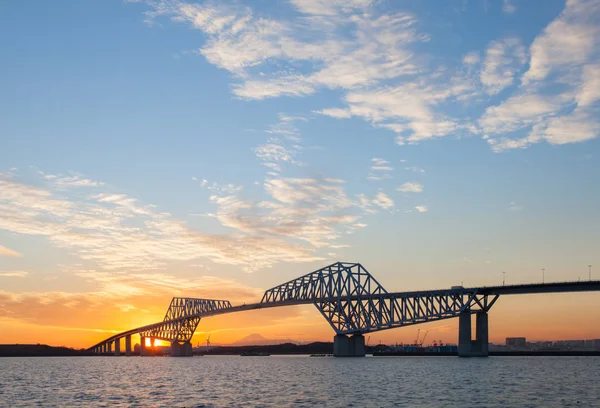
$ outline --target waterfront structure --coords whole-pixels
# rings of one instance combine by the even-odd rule
[[[394,328],[457,317],[459,318],[458,349],[459,357],[488,356],[488,312],[501,295],[595,291],[600,291],[600,281],[569,282],[465,288],[461,286],[454,286],[449,289],[389,293],[380,284],[361,264],[338,262],[267,290],[259,303],[237,306],[232,306],[230,301],[192,298],[173,298],[163,321],[134,329],[112,336],[88,348],[93,352],[105,354],[110,353],[120,354],[120,342],[124,337],[126,344],[125,355],[131,355],[131,335],[140,334],[140,355],[147,355],[146,338],[171,342],[171,356],[192,356],[191,339],[201,319],[221,314],[275,307],[303,304],[314,304],[336,333],[334,339],[334,356],[365,356],[365,345],[364,334]],[[471,317],[476,315],[475,340],[471,337]]]
[[[506,338],[506,343],[505,343],[507,347],[512,347],[525,348],[527,345],[526,338],[524,337],[510,337]]]

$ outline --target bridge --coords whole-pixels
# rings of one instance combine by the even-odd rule
[[[313,303],[335,332],[333,351],[335,356],[365,356],[364,334],[388,329],[458,317],[459,321],[458,338],[458,352],[460,357],[488,356],[488,312],[501,295],[513,295],[569,292],[600,291],[600,281],[566,282],[467,288],[456,286],[449,289],[389,293],[381,285],[360,263],[338,262],[267,290],[259,303],[234,306],[227,300],[220,300],[174,297],[171,302],[163,321],[129,330],[112,336],[87,349],[98,354],[114,353],[121,356],[121,341],[125,339],[125,355],[131,355],[131,335],[140,334],[140,355],[146,355],[146,337],[154,344],[155,339],[171,342],[171,356],[192,356],[191,339],[202,318],[223,314],[267,308]],[[476,315],[475,340],[472,340],[471,317]]]

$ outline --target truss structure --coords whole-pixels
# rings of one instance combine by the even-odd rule
[[[381,295],[387,292],[367,270],[360,263],[346,263],[338,262],[316,271],[277,286],[266,291],[261,301],[262,304],[277,303],[282,303],[287,301],[312,300],[327,298],[332,299],[338,299],[343,297]]]
[[[270,289],[266,291],[261,301],[264,304],[282,304],[307,300],[313,300],[315,305],[337,334],[365,333],[453,317],[466,310],[489,310],[498,296],[480,295],[475,291],[469,292],[448,290],[436,292],[421,292],[402,294],[389,294],[371,274],[360,263],[346,263],[338,262]]]
[[[218,310],[227,309],[232,307],[230,302],[225,300],[218,300],[191,298],[174,297],[171,302],[162,323],[157,325],[151,329],[139,333],[145,337],[149,337],[172,342],[184,343],[190,341],[201,319],[202,315],[210,314]]]
[[[246,304],[233,307],[229,301],[178,297],[173,298],[162,322],[136,328],[112,336],[89,348],[99,353],[117,343],[122,338],[130,338],[132,334],[178,343],[189,343],[202,317],[220,314],[299,304],[314,304],[337,334],[359,334],[456,317],[464,313],[488,312],[500,295],[513,294],[600,291],[600,281],[580,282],[566,282],[469,288],[455,287],[450,289],[414,292],[390,293],[359,263],[338,262],[265,291],[260,303]]]

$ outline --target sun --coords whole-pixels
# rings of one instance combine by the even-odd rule
[[[162,340],[155,339],[154,342],[154,347],[159,347],[166,346],[170,345],[170,343]],[[152,347],[152,343],[151,338],[146,338],[145,341],[145,346],[148,348]]]

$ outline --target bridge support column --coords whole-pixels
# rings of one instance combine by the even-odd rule
[[[188,341],[183,344],[183,356],[188,357],[192,357],[193,355],[192,345],[190,341]]]
[[[357,357],[364,357],[365,355],[365,340],[363,335],[361,334],[354,334],[350,339],[350,347],[352,354],[352,356]]]
[[[132,352],[131,347],[131,335],[126,335],[125,340],[125,352],[126,356],[131,356]]]
[[[191,342],[186,342],[181,344],[177,342],[172,342],[171,345],[171,356],[174,357],[189,357],[193,356],[192,347]]]
[[[182,344],[181,346],[177,341],[171,343],[171,356],[173,357],[177,357],[181,356],[181,352]]]
[[[114,355],[116,356],[120,356],[121,354],[120,347],[121,339],[119,338],[115,340],[115,348]]]
[[[351,337],[341,334],[337,334],[334,338],[334,353],[333,353],[335,357],[365,357],[365,342],[363,334],[355,334]]]
[[[146,350],[146,338],[142,336],[140,336],[140,345],[139,354],[140,356],[144,356],[147,355]]]
[[[489,339],[488,332],[488,316],[486,311],[479,311],[475,312],[476,316],[476,340],[471,339],[471,311],[464,311],[459,316],[459,336],[458,353],[459,357],[486,357],[489,355],[488,350],[488,343]]]

